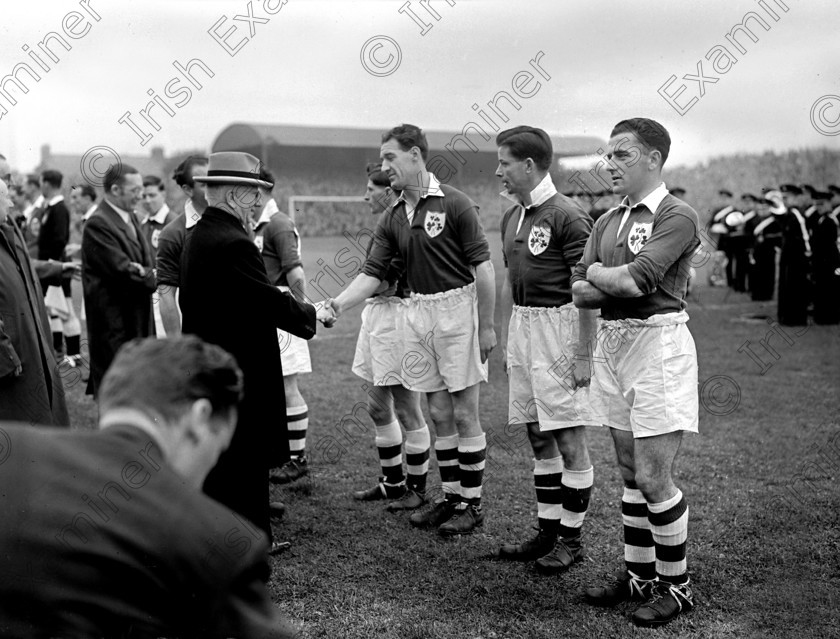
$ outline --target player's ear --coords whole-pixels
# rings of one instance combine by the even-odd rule
[[[195,444],[199,444],[212,436],[211,418],[212,414],[212,406],[209,400],[205,398],[201,398],[193,401],[190,405],[183,419],[183,425],[186,438]]]
[[[654,168],[658,167],[661,168],[662,164],[662,156],[661,152],[657,149],[653,149],[650,154],[650,168]]]

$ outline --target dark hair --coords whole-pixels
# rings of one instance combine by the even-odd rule
[[[409,124],[402,124],[384,133],[381,140],[383,144],[391,139],[395,139],[404,151],[408,151],[415,146],[420,150],[422,159],[425,161],[428,153],[428,145],[426,137],[422,130],[417,126]]]
[[[214,414],[221,414],[236,406],[241,399],[243,384],[242,374],[233,356],[217,346],[204,342],[193,335],[173,338],[151,338],[131,340],[122,346],[104,377],[99,395],[100,412],[117,408],[132,408],[146,413],[155,412],[171,422],[179,419],[191,403],[204,397],[210,401]]]
[[[77,185],[73,188],[80,191],[80,195],[90,198],[91,202],[95,202],[97,198],[96,190],[89,184],[85,183],[83,184]]]
[[[26,185],[32,185],[38,187],[40,187],[40,180],[38,176],[30,174],[31,175],[27,175],[25,182]]]
[[[528,126],[518,126],[500,132],[496,138],[496,145],[508,147],[512,155],[518,160],[522,161],[531,158],[540,170],[549,170],[553,159],[553,146],[550,138],[544,130]]]
[[[194,183],[192,175],[193,168],[197,165],[206,165],[210,162],[207,157],[192,155],[183,160],[175,169],[171,178],[180,186],[186,186],[193,187]]]
[[[48,169],[41,173],[41,180],[56,189],[60,189],[62,184],[63,178],[62,173],[56,170],[52,170]]]
[[[382,169],[382,165],[379,163],[368,163],[366,167],[366,173],[368,178],[374,185],[382,187],[390,187],[390,181],[386,172]]]
[[[130,165],[123,164],[118,162],[119,163],[112,164],[105,173],[103,186],[105,193],[110,193],[111,187],[115,185],[120,186],[125,182],[125,176],[133,174],[139,174],[139,171]]]
[[[642,143],[661,152],[662,160],[660,167],[664,164],[668,157],[671,143],[670,137],[667,131],[662,125],[655,121],[647,118],[634,118],[621,121],[615,125],[610,135],[612,137],[625,132],[634,134]]]
[[[144,176],[143,181],[143,187],[145,188],[151,186],[157,187],[161,192],[165,191],[165,185],[162,179],[154,175],[150,175],[148,176]]]
[[[269,191],[273,189],[273,185],[275,184],[276,180],[274,175],[270,168],[265,164],[259,161],[259,179],[263,181],[269,182],[272,186],[268,188]]]

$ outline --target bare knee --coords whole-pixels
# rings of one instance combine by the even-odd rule
[[[659,503],[668,499],[676,492],[670,473],[641,463],[637,468],[635,474],[635,484],[642,493],[648,503]]]
[[[376,392],[369,397],[368,402],[368,408],[371,418],[376,425],[383,425],[392,423],[396,418],[394,413],[391,396],[389,392],[381,387],[376,387]]]
[[[416,430],[425,426],[425,422],[420,404],[419,393],[409,391],[403,388],[393,390],[394,408],[398,418],[405,428],[410,431]]]
[[[564,429],[557,431],[557,445],[564,462],[564,466],[570,470],[585,470],[590,468],[591,464],[585,437],[585,429],[583,426]]]
[[[430,398],[428,405],[430,417],[439,435],[443,432],[448,433],[454,429],[454,418],[451,403],[435,401]]]
[[[536,459],[551,459],[555,458],[560,454],[557,448],[556,441],[551,433],[541,431],[538,422],[532,422],[527,424],[528,436],[534,455]]]

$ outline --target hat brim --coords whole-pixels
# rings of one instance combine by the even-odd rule
[[[197,182],[211,184],[228,184],[245,185],[270,189],[274,186],[272,183],[254,178],[249,178],[233,176],[195,176],[192,181]]]

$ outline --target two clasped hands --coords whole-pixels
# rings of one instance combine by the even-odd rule
[[[327,328],[332,328],[335,324],[339,315],[337,304],[336,306],[334,299],[328,297],[328,299],[317,302],[314,305],[316,309],[316,319],[322,323]]]

